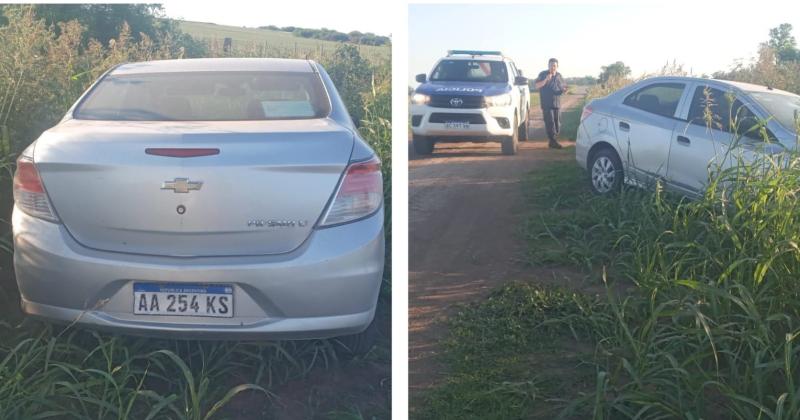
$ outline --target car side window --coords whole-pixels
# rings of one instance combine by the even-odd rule
[[[690,124],[705,126],[729,133],[736,132],[753,139],[759,140],[763,139],[760,128],[761,124],[757,116],[730,91],[728,92],[707,86],[698,86],[693,95],[688,117]]]
[[[509,61],[509,63],[511,70],[512,77],[520,76],[519,75],[519,73],[516,67],[513,62],[514,61]]]
[[[681,83],[655,83],[642,88],[630,94],[624,99],[623,104],[651,113],[668,117],[674,117],[679,102],[685,88],[685,84]]]

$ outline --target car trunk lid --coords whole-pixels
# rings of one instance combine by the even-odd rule
[[[34,158],[46,189],[59,217],[75,240],[88,247],[106,251],[169,256],[217,256],[278,254],[292,251],[301,245],[310,234],[336,188],[349,160],[353,145],[353,133],[329,119],[288,121],[192,122],[119,122],[71,120],[51,129],[37,142]],[[174,152],[187,149],[219,151],[192,157],[176,157]]]

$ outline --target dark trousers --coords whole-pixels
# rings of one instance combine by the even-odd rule
[[[560,131],[560,127],[559,108],[543,108],[543,114],[547,135],[551,143],[552,142],[556,142],[557,137]]]

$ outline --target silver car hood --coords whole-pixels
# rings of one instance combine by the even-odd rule
[[[76,241],[91,248],[118,252],[174,256],[216,256],[277,254],[289,252],[300,246],[309,235],[326,207],[349,161],[354,142],[354,133],[330,119],[282,121],[192,122],[152,122],[68,120],[45,132],[35,143],[34,157],[46,190],[59,217]],[[156,156],[144,153],[147,148],[203,148],[220,149],[217,155],[187,158]],[[183,178],[199,188],[185,192],[161,188]]]

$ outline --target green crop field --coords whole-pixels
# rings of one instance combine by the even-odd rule
[[[181,30],[195,38],[211,43],[216,42],[222,43],[225,38],[231,38],[234,48],[253,46],[265,46],[267,50],[278,50],[291,51],[294,57],[306,53],[312,53],[316,56],[332,53],[340,43],[338,42],[299,37],[287,32],[264,29],[229,26],[210,23],[187,21],[178,21]],[[388,60],[391,55],[391,46],[382,46],[357,45],[361,55],[371,60]]]

